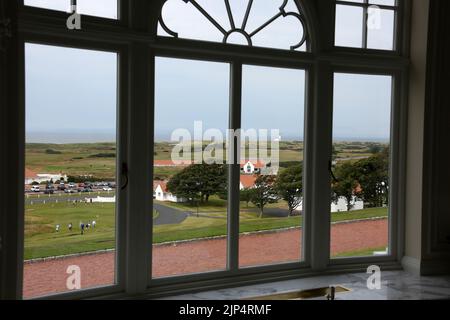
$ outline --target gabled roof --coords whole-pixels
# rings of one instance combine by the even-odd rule
[[[164,191],[162,192],[166,192],[168,191],[167,188],[167,181],[153,181],[153,190],[155,191],[158,186],[161,186],[161,189]]]
[[[36,173],[33,171],[27,168],[25,168],[25,178],[28,179],[34,179],[38,177]]]
[[[250,188],[254,187],[257,176],[255,175],[241,175],[240,180],[241,183],[244,188]]]
[[[255,168],[259,168],[260,169],[265,167],[265,165],[264,163],[260,161],[246,160],[242,160],[240,164],[240,166],[241,168],[245,166],[249,162],[251,162]]]

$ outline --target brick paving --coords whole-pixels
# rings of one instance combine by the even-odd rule
[[[82,274],[81,281],[82,288],[87,288],[112,284],[114,280],[114,252],[79,256],[25,264],[24,271],[24,297],[28,298],[67,291],[66,282],[69,276],[66,272],[68,266],[75,265],[79,266]],[[153,276],[158,277],[221,270],[226,267],[226,238],[218,238],[167,245],[155,245],[153,252]],[[250,266],[283,262],[298,261],[301,255],[301,229],[296,229],[283,231],[242,235],[240,239],[240,266]],[[367,248],[376,248],[388,245],[388,219],[335,224],[331,228],[331,255],[344,252],[356,251]]]

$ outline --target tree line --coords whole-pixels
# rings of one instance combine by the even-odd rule
[[[336,203],[341,197],[346,200],[348,212],[352,209],[355,200],[362,200],[367,207],[381,207],[388,204],[389,186],[389,156],[387,148],[366,159],[339,163],[334,167],[336,180],[331,181],[332,190],[331,201]],[[283,200],[287,203],[289,214],[291,217],[302,202],[303,186],[303,163],[299,162],[281,170],[278,176],[266,175],[257,175],[253,187],[240,190],[240,201],[245,202],[248,206],[250,202],[259,209],[261,218],[267,205]],[[168,191],[180,198],[184,198],[193,205],[208,202],[211,196],[215,195],[227,200],[227,165],[213,164],[194,164],[185,168],[170,179],[167,185]]]

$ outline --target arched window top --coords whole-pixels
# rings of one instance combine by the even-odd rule
[[[306,19],[295,0],[168,0],[163,6],[159,22],[158,35],[171,37],[251,46],[300,51],[307,51],[308,45],[308,35]]]

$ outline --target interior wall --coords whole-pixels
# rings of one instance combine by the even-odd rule
[[[408,115],[407,165],[406,170],[405,224],[405,256],[402,261],[405,269],[416,272],[420,269],[420,264],[422,253],[422,242],[423,238],[422,229],[422,207],[423,175],[424,125],[427,51],[428,23],[429,0],[412,0],[411,25],[410,58],[411,59]]]
[[[446,40],[450,31],[450,23],[448,16],[450,5],[449,0],[414,0],[412,8],[411,61],[408,127],[407,176],[405,230],[405,256],[402,261],[405,269],[421,275],[450,273],[450,207],[448,203],[450,192],[450,176],[448,139],[450,132],[450,116],[448,86],[450,79],[450,65],[448,58],[449,44]]]

